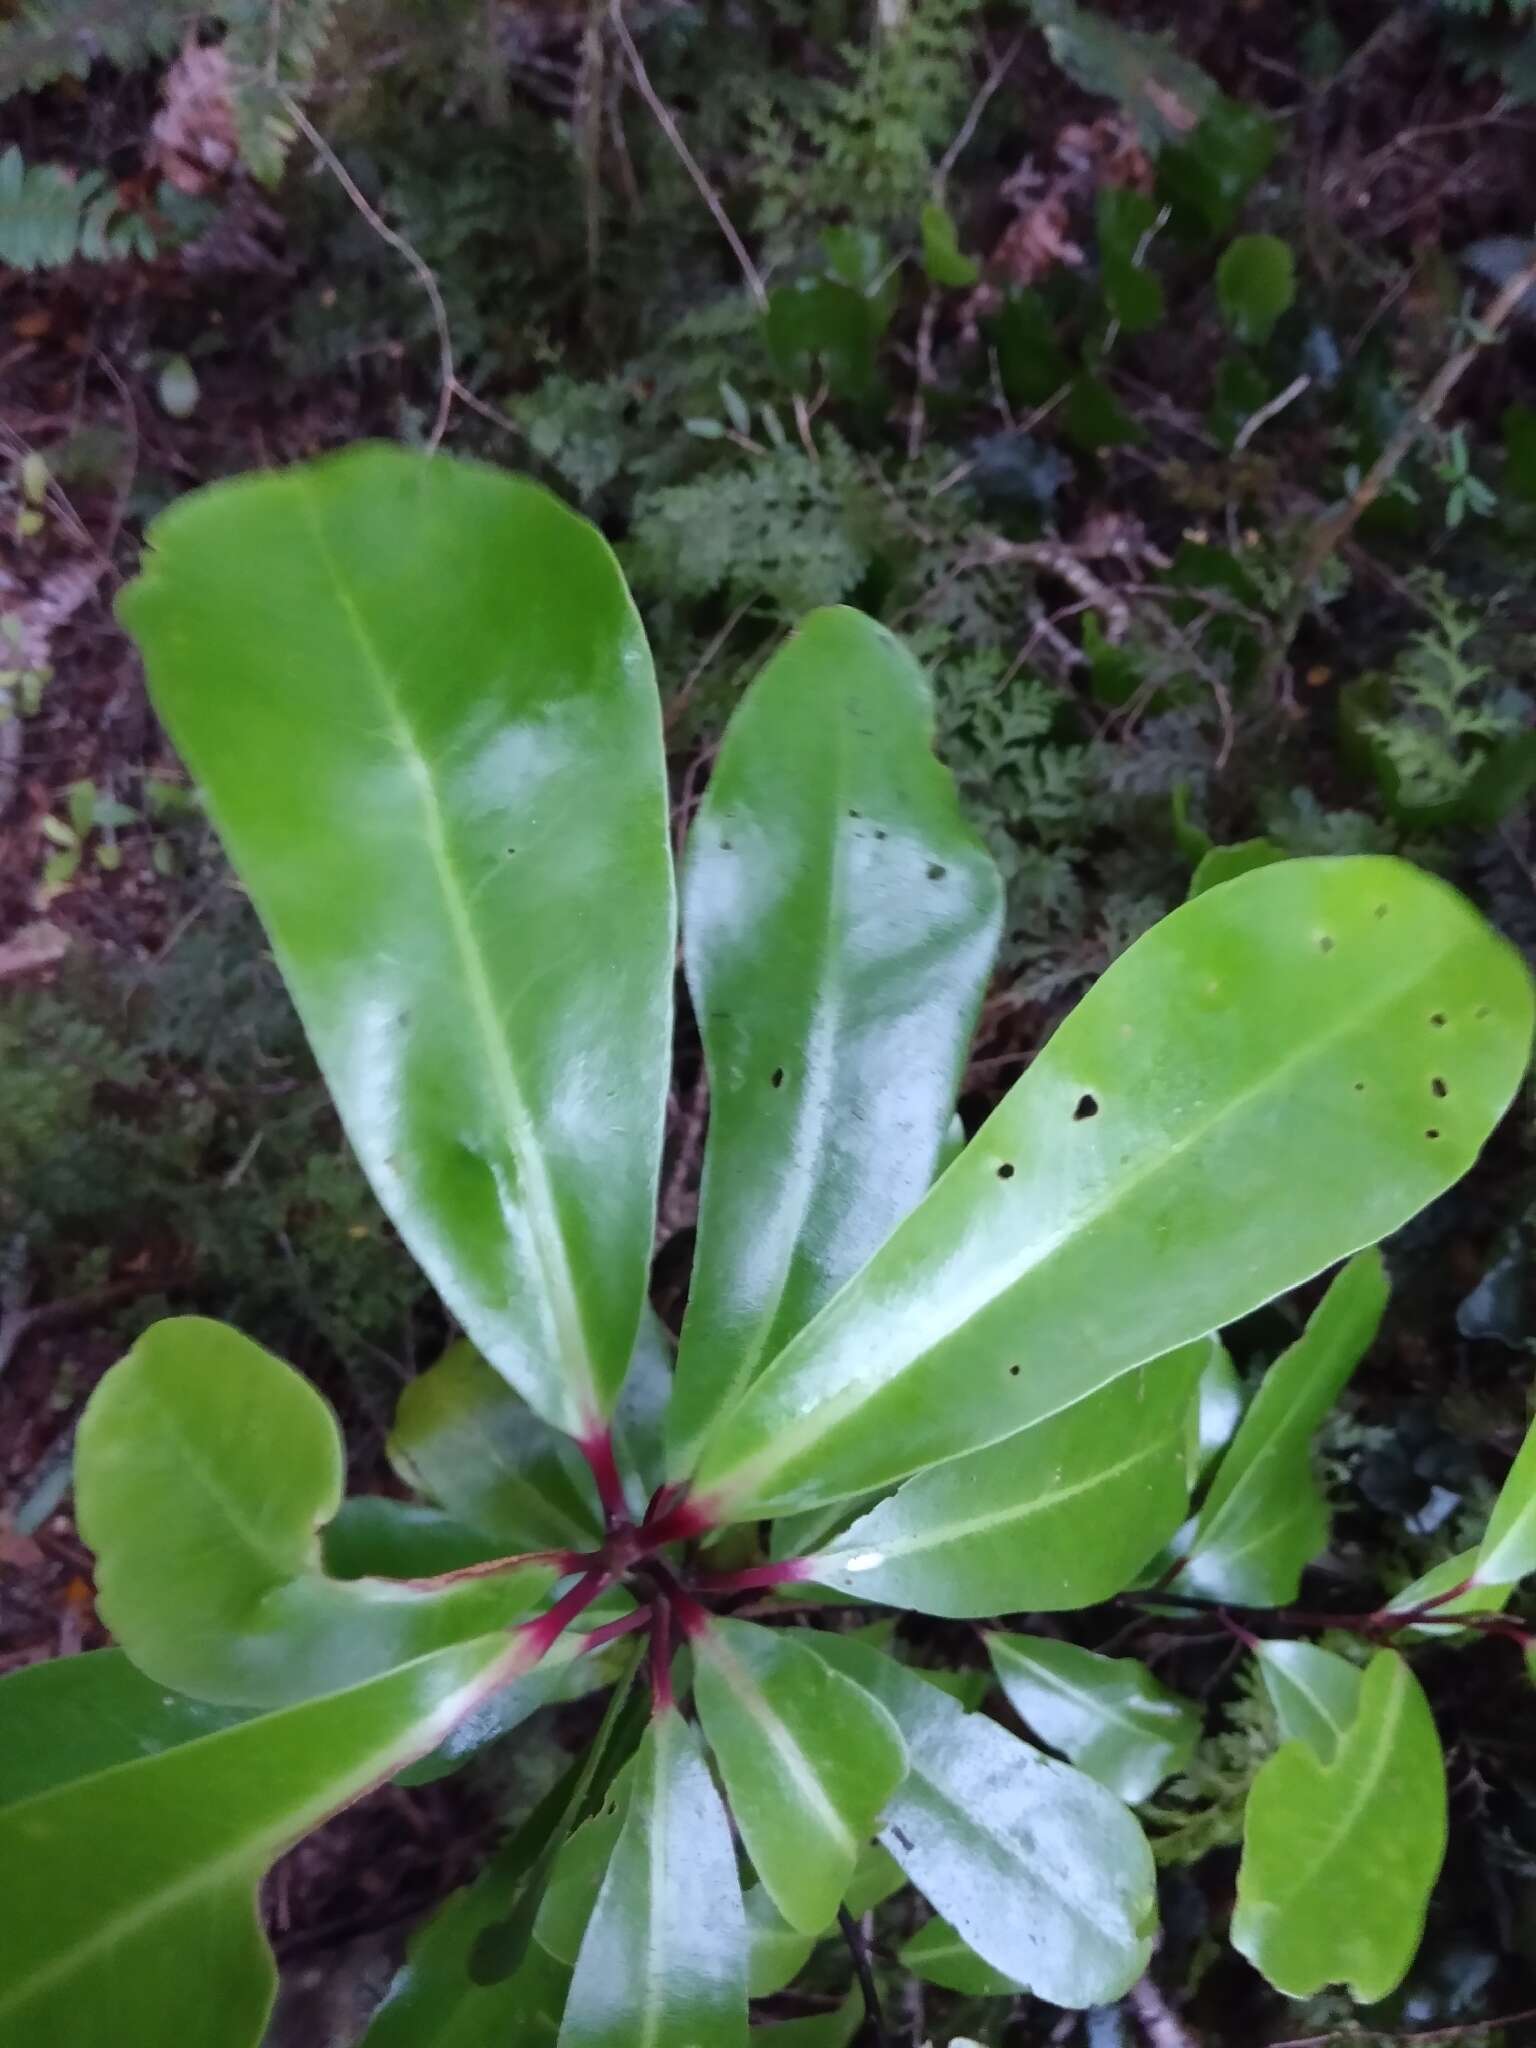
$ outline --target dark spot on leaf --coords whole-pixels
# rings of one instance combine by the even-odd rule
[[[1366,1087],[1365,1080],[1358,1080],[1353,1084],[1355,1092],[1364,1092]]]
[[[1082,1121],[1093,1117],[1098,1113],[1099,1105],[1095,1095],[1085,1092],[1079,1099],[1073,1112],[1073,1121]]]
[[[1490,1010],[1489,1006],[1485,1004],[1478,1007],[1474,1014],[1478,1020],[1486,1019],[1490,1014]]]
[[[1007,1368],[1011,1377],[1015,1377],[1019,1376],[1021,1369],[1020,1365],[1016,1363]]]
[[[1426,1138],[1430,1140],[1436,1140],[1441,1136],[1440,1131],[1436,1128],[1428,1128],[1425,1133]]]
[[[516,848],[509,845],[506,849],[506,853],[509,857],[514,856],[516,852]]]
[[[771,1075],[771,1086],[776,1089],[782,1086],[785,1076],[783,1067],[777,1067]]]
[[[1447,1024],[1447,1019],[1444,1013],[1437,1012],[1430,1015],[1429,1022],[1433,1028],[1442,1028]]]
[[[889,836],[884,828],[875,828],[874,836],[878,841],[883,841]]]
[[[901,1845],[904,1850],[911,1852],[914,1847],[913,1842],[902,1829],[893,1826],[892,1831],[895,1838]]]
[[[853,819],[860,819],[861,813],[856,809],[849,808],[848,816]]]
[[[1318,937],[1318,949],[1324,953],[1330,952],[1334,947],[1335,942],[1331,935],[1323,934]]]
[[[1448,1085],[1442,1077],[1436,1076],[1431,1081],[1431,1092],[1437,1098],[1445,1098],[1448,1093]]]
[[[721,850],[728,851],[733,850],[733,842],[723,839],[719,842]]]
[[[1378,920],[1387,917],[1389,910],[1389,906],[1385,904],[1381,904],[1376,907],[1374,914]]]
[[[1004,1180],[1012,1178],[1015,1172],[1015,1166],[1009,1162],[1004,1162],[997,1167],[997,1178]]]
[[[942,864],[933,863],[927,867],[927,878],[934,881],[943,879],[948,871]]]

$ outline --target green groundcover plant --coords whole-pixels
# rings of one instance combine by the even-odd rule
[[[308,1830],[382,1780],[439,1776],[550,1702],[610,1689],[598,1734],[487,1867],[420,1935],[367,2037],[369,2048],[544,2042],[567,2048],[720,2048],[745,2041],[750,2001],[791,1981],[819,1941],[909,1881],[934,1909],[905,1958],[943,1983],[1081,2007],[1116,2000],[1144,1969],[1156,1931],[1153,1858],[1132,1810],[1189,1757],[1200,1717],[1138,1664],[994,1624],[1115,1597],[1284,1603],[1327,1531],[1306,1447],[1380,1319],[1388,1284],[1376,1244],[1464,1174],[1526,1070],[1533,1000],[1524,965],[1452,890],[1406,863],[1371,857],[1282,861],[1201,891],[1111,966],[968,1145],[952,1137],[956,1092],[999,926],[999,883],[936,758],[927,685],[897,640],[854,610],[818,612],[768,663],[735,712],[681,863],[682,954],[708,1066],[711,1107],[691,1293],[677,1348],[646,1303],[670,1066],[676,919],[658,699],[642,628],[605,542],[545,492],[491,469],[376,447],[195,493],[164,516],[122,613],[145,652],[154,697],[261,915],[360,1161],[465,1336],[405,1390],[389,1452],[414,1499],[344,1499],[338,1428],[307,1382],[229,1326],[187,1317],[153,1327],[94,1393],[78,1435],[77,1509],[117,1648],[28,1669],[0,1684],[0,2038],[21,2048],[234,2048],[260,2040],[276,1978],[255,1907],[265,1869]],[[1445,1842],[1444,1763],[1405,1646],[1517,1627],[1500,1609],[1536,1559],[1536,1448],[1526,1445],[1480,1545],[1363,1622],[1364,1664],[1306,1641],[1250,1640],[1284,1738],[1252,1786],[1232,1940],[1281,1991],[1383,1997],[1411,1962]],[[890,1608],[982,1620],[996,1677],[1037,1746],[895,1657],[878,1617]],[[1240,1420],[1222,1327],[1344,1260],[1304,1330]],[[850,2039],[856,1997],[778,2031],[786,2048]]]

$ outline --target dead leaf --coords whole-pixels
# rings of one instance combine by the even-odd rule
[[[1030,286],[1061,264],[1076,268],[1084,262],[1084,250],[1068,234],[1068,214],[1065,199],[1058,195],[1047,199],[1027,210],[1007,229],[992,250],[988,269],[1008,282],[1020,286]]]
[[[0,982],[52,966],[62,959],[69,950],[69,938],[62,929],[46,920],[38,920],[21,927],[7,940],[0,943]]]
[[[229,61],[222,46],[188,43],[166,74],[162,89],[163,103],[151,126],[150,161],[174,188],[195,197],[206,193],[228,175],[238,158],[238,143],[232,97]]]

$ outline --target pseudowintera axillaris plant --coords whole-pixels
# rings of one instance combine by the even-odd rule
[[[708,1060],[711,1106],[692,1293],[676,1352],[645,1301],[670,1059],[675,920],[658,702],[642,628],[603,540],[542,491],[489,469],[375,448],[198,493],[165,516],[123,614],[144,649],[155,700],[262,915],[360,1161],[466,1336],[405,1392],[390,1449],[420,1503],[342,1498],[342,1446],[325,1404],[295,1373],[227,1326],[184,1318],[154,1327],[100,1385],[78,1435],[78,1510],[118,1649],[23,1671],[0,1687],[0,2039],[19,2048],[237,2048],[260,2039],[274,1978],[253,1905],[267,1865],[328,1814],[395,1773],[440,1774],[550,1701],[611,1685],[602,1731],[485,1871],[418,1937],[368,2048],[555,2043],[564,2048],[740,2048],[752,1996],[786,1983],[827,1931],[909,1880],[940,1915],[908,1946],[978,1985],[1080,2007],[1115,2000],[1145,1967],[1156,1925],[1152,1859],[1132,1813],[1193,1744],[1196,1715],[1136,1663],[1011,1630],[986,1635],[1000,1684],[1049,1756],[849,1627],[856,1601],[968,1618],[1083,1607],[1137,1586],[1256,1608],[1290,1599],[1326,1528],[1306,1444],[1380,1319],[1387,1283],[1374,1245],[1462,1175],[1525,1071],[1533,1009],[1525,968],[1452,891],[1409,865],[1376,857],[1283,862],[1200,893],[1114,964],[966,1148],[949,1158],[954,1098],[998,923],[997,880],[932,752],[928,690],[900,644],[855,611],[820,612],[770,661],[733,718],[682,864],[683,957]],[[1361,1623],[1365,1665],[1301,1641],[1252,1640],[1285,1740],[1254,1783],[1232,1938],[1286,1992],[1342,1981],[1374,2000],[1408,1967],[1444,1844],[1444,1785],[1433,1725],[1403,1650],[1439,1632],[1521,1634],[1499,1611],[1506,1587],[1536,1565],[1536,1452],[1512,1471],[1483,1548]],[[1349,1260],[1232,1433],[1220,1327],[1345,1258]],[[797,2042],[848,2040],[854,2002]]]

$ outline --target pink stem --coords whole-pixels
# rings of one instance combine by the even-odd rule
[[[600,1426],[579,1440],[579,1446],[593,1474],[606,1523],[610,1530],[628,1520],[629,1510],[614,1455],[611,1431],[605,1426]]]
[[[668,1601],[664,1598],[657,1603],[652,1619],[650,1642],[650,1667],[653,1713],[658,1716],[675,1706],[671,1680],[672,1633],[672,1614]]]
[[[697,1574],[693,1582],[697,1590],[720,1594],[727,1594],[805,1582],[814,1578],[814,1560],[810,1558],[796,1558],[733,1571]]]
[[[689,1540],[702,1534],[714,1526],[714,1519],[705,1505],[685,1497],[664,1509],[644,1532],[653,1550],[675,1542]]]
[[[570,1623],[611,1584],[611,1574],[603,1567],[589,1572],[545,1613],[519,1626],[513,1633],[519,1649],[516,1668],[520,1675],[537,1665]]]
[[[650,1605],[645,1605],[614,1621],[600,1626],[584,1637],[580,1654],[586,1654],[649,1624],[652,1620],[653,1610]]]

